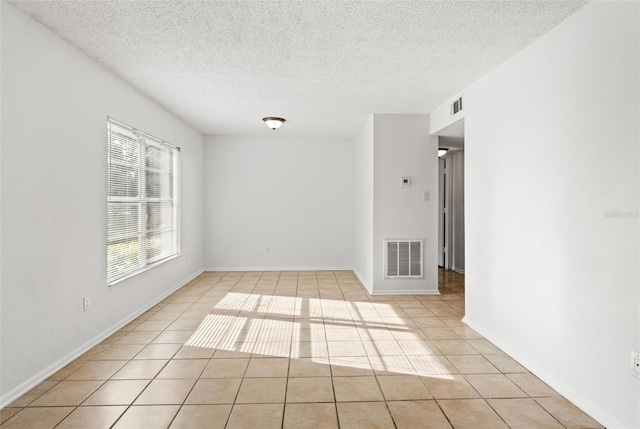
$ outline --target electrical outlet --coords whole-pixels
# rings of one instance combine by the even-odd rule
[[[84,298],[83,303],[83,308],[84,312],[85,312],[89,311],[90,307],[90,298]]]
[[[269,254],[271,253],[271,249],[270,247],[266,247],[266,253]]]
[[[636,377],[640,377],[640,352],[632,351],[631,354],[631,360],[630,358],[632,368],[632,372]]]

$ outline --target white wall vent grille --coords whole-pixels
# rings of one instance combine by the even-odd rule
[[[385,278],[419,278],[423,277],[423,259],[422,254],[423,244],[422,240],[397,240],[385,239],[384,245],[385,251]]]
[[[462,97],[460,97],[454,101],[451,105],[451,115],[454,115],[463,110],[462,99]]]

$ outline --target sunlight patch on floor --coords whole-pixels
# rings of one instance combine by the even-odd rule
[[[446,361],[439,356],[440,352],[420,335],[420,330],[404,324],[405,319],[388,303],[362,302],[352,302],[330,299],[278,296],[247,293],[229,292],[219,300],[212,312],[207,315],[184,345],[188,346],[275,357],[311,358],[314,362],[358,368],[371,368],[376,371],[426,376],[447,377],[451,369]]]

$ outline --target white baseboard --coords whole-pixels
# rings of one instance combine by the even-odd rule
[[[440,295],[440,292],[437,290],[428,291],[414,290],[377,290],[370,294],[377,296],[384,295]]]
[[[201,274],[205,270],[198,270],[187,278],[183,280],[166,292],[131,313],[111,327],[102,332],[47,367],[0,397],[0,409],[4,408],[29,391],[55,373],[119,330],[164,299],[188,283]]]
[[[380,290],[372,291],[373,286],[364,280],[362,275],[356,268],[352,268],[352,270],[360,282],[370,295],[374,296],[397,295],[440,295],[439,290],[422,291],[416,290],[405,289],[395,290]]]
[[[352,270],[359,281],[369,294],[371,294],[372,289],[372,285],[371,285],[366,281],[364,279],[360,272],[355,268],[352,269]]]
[[[461,321],[501,349],[541,380],[557,392],[598,422],[608,428],[623,428],[624,426],[614,417],[602,410],[595,404],[586,402],[582,396],[572,388],[559,381],[536,363],[522,356],[514,350],[507,344],[497,340],[494,336],[480,325],[476,323],[466,315]]]
[[[466,273],[464,269],[459,269],[455,267],[453,267],[452,270],[457,273],[462,274]]]
[[[287,271],[353,271],[353,267],[205,267],[203,271],[218,272],[264,272]]]

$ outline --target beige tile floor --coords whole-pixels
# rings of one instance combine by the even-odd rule
[[[369,296],[350,272],[206,272],[1,411],[2,428],[56,429],[81,428],[151,429],[158,428],[279,428],[367,429],[384,428],[598,428],[598,424],[492,344],[460,321],[464,311],[464,277],[451,271],[440,270],[440,296]]]

